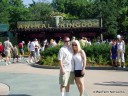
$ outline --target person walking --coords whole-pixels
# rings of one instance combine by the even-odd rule
[[[86,60],[86,56],[84,50],[82,50],[80,44],[78,40],[76,40],[72,42],[73,57],[74,68],[75,76],[75,81],[79,91],[80,95],[80,96],[84,96],[84,89],[85,91],[84,82],[84,76],[85,72]]]
[[[5,55],[6,59],[5,57],[6,61],[6,65],[9,65],[7,64],[12,63],[10,62],[11,54],[11,48],[13,51],[13,47],[12,44],[9,40],[9,38],[7,38],[5,42],[4,40],[4,51]]]
[[[122,66],[121,62],[122,64],[123,62],[123,68],[125,68],[125,60],[124,56],[125,50],[125,43],[121,36],[119,35],[117,35],[117,40],[118,38],[117,43],[117,58],[119,66],[120,67]]]
[[[18,45],[20,53],[20,59],[23,59],[24,55],[24,49],[23,49],[25,42],[23,41],[18,44]]]
[[[34,39],[32,42],[31,40],[29,47],[30,53],[30,57],[28,59],[30,60],[27,60],[27,63],[37,62],[37,60],[35,54],[35,44]],[[34,59],[34,60],[33,61],[33,59]]]
[[[3,46],[1,41],[0,43],[0,62],[2,62],[3,56],[2,58],[3,50]]]
[[[70,44],[70,38],[69,37],[65,37],[64,40],[64,46],[61,47],[58,54],[58,57],[60,68],[59,82],[60,86],[61,96],[69,96],[70,84],[74,84],[74,76],[73,67],[71,61],[72,63],[72,56],[73,56]],[[66,95],[65,93],[66,90]]]
[[[41,48],[39,43],[37,39],[34,39],[35,47],[35,52],[36,60],[39,61],[40,57],[40,50]]]
[[[18,59],[19,58],[18,54],[18,50],[16,46],[17,45],[14,45],[13,52],[13,63],[14,63],[16,57],[17,59],[16,63],[17,62],[19,62]]]

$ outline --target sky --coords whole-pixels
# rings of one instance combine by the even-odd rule
[[[32,0],[22,0],[25,5],[31,4],[32,2]],[[42,0],[34,0],[35,2],[40,1]],[[50,2],[53,0],[44,0]]]

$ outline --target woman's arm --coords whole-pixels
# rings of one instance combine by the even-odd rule
[[[80,52],[82,59],[83,63],[83,67],[82,70],[84,70],[86,66],[86,55],[84,51],[85,50],[81,50]]]

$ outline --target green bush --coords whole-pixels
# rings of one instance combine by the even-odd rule
[[[57,56],[60,48],[62,46],[59,45],[54,47],[50,47],[46,49],[44,50],[46,51],[42,51],[41,54],[41,55],[45,57],[50,56],[52,57],[54,54]]]
[[[83,47],[84,52],[85,51],[87,58],[87,64],[91,64],[92,65],[96,64],[103,65],[110,64],[110,60],[111,62],[109,53],[110,49],[110,45],[108,44],[100,44],[98,45],[94,43],[95,44],[93,44],[90,46]],[[46,59],[42,60],[42,64],[54,66],[58,66],[58,62],[57,57],[59,50],[61,46],[59,45],[60,46],[56,46],[51,48],[47,48],[45,51],[41,52],[41,55],[44,56],[44,57]],[[128,62],[128,54],[126,54],[127,56],[126,61],[127,66],[128,64],[127,64]],[[128,44],[126,47],[126,52],[128,52]]]
[[[44,56],[44,60],[40,62],[42,63],[40,64],[53,66],[58,66],[59,63],[58,62],[57,57],[59,50],[61,46],[59,44],[58,46],[47,48],[45,51],[41,52],[41,56]]]
[[[94,43],[95,44],[93,44],[90,46],[84,47],[83,50],[85,51],[87,58],[87,63],[89,58],[91,61],[89,62],[100,64],[107,64],[110,60],[109,52],[110,48],[110,45],[106,44],[100,44],[98,45]]]

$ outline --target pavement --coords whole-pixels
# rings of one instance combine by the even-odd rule
[[[26,60],[22,60],[21,62],[17,63],[13,63],[9,65],[5,66],[5,62],[0,63],[0,84],[5,84],[9,86],[10,90],[8,96],[60,96],[60,94],[59,90],[60,86],[58,82],[59,80],[59,70],[57,69],[45,69],[32,67],[32,66],[26,63]],[[71,96],[79,96],[79,91],[78,93],[77,86],[72,84],[70,92]],[[88,96],[86,92],[85,95],[86,96]],[[0,87],[4,87],[2,86],[0,86]],[[1,89],[0,91],[1,93]],[[5,92],[4,94],[6,94]]]
[[[6,90],[10,89],[9,92],[8,96],[60,96],[59,87],[58,81],[59,69],[51,69],[39,68],[31,66],[31,65],[26,63],[26,59],[18,63],[14,63],[7,66],[5,66],[4,62],[0,62],[0,87],[6,86]],[[100,70],[95,68],[91,69],[87,68],[85,72],[85,96],[128,96],[128,71],[124,70],[113,69],[105,70]],[[79,96],[79,93],[77,88],[76,85],[72,85],[71,88],[70,92],[70,96]],[[1,86],[1,83],[2,84],[4,85]]]

